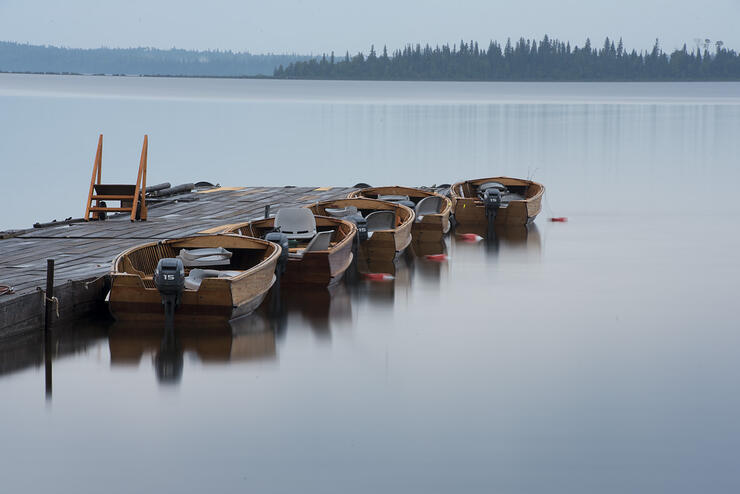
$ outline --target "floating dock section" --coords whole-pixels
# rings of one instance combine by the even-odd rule
[[[149,212],[147,221],[131,221],[128,214],[113,215],[106,220],[88,221],[74,220],[43,225],[27,230],[0,232],[0,285],[12,287],[12,292],[0,295],[0,338],[39,330],[44,324],[46,271],[48,259],[55,259],[54,310],[58,315],[56,322],[65,323],[104,309],[104,300],[110,285],[109,275],[113,258],[124,250],[146,242],[180,237],[212,231],[218,227],[263,217],[266,206],[270,205],[273,211],[286,206],[301,206],[320,201],[345,197],[354,188],[332,187],[210,187],[169,197],[158,202],[147,201]]]

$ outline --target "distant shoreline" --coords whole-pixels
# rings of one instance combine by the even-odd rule
[[[238,79],[289,81],[313,81],[368,82],[445,82],[468,83],[693,83],[702,82],[725,83],[739,83],[740,79],[656,79],[652,80],[596,79],[550,80],[468,80],[446,79],[346,79],[333,78],[329,79],[314,78],[280,77],[261,75],[173,75],[127,74],[91,74],[68,72],[34,72],[4,71],[0,70],[0,74],[29,75],[46,75],[92,77],[152,78],[191,79]]]

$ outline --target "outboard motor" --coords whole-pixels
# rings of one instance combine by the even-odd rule
[[[286,271],[289,255],[289,239],[287,235],[278,231],[274,231],[267,233],[264,237],[265,240],[278,244],[281,248],[281,253],[275,271],[276,280],[269,294],[269,310],[272,316],[276,317],[284,312],[282,307],[281,292],[280,287],[282,274]]]
[[[287,235],[278,231],[274,231],[266,234],[264,238],[266,240],[280,245],[281,249],[281,254],[276,269],[276,273],[279,282],[280,276],[286,271],[289,252],[289,239]]]
[[[154,283],[160,293],[164,307],[165,317],[165,330],[174,329],[174,317],[175,309],[179,306],[184,286],[185,279],[184,266],[181,259],[177,258],[164,258],[159,260],[154,275]]]
[[[483,192],[483,200],[485,209],[485,213],[488,220],[488,229],[489,235],[494,234],[494,224],[497,212],[502,202],[501,192],[495,188],[489,188]]]
[[[359,214],[358,214],[345,218],[346,219],[351,221],[356,224],[357,230],[357,238],[360,243],[365,241],[369,238],[368,232],[367,223],[366,219]]]

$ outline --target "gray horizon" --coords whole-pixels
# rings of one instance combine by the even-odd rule
[[[740,2],[733,0],[717,0],[710,9],[697,9],[695,4],[684,0],[643,2],[633,0],[607,5],[569,0],[558,3],[536,0],[517,5],[476,0],[463,4],[411,1],[402,3],[380,0],[365,10],[349,9],[345,3],[333,0],[310,3],[299,0],[287,0],[278,5],[228,0],[216,0],[204,8],[202,2],[165,0],[154,5],[138,0],[123,3],[103,4],[89,0],[74,0],[69,2],[43,1],[30,4],[16,0],[0,1],[0,30],[5,41],[75,48],[140,48],[235,51],[256,54],[292,54],[319,55],[333,51],[337,54],[367,52],[373,44],[378,51],[385,45],[391,51],[411,43],[436,45],[475,41],[485,47],[491,39],[505,44],[506,39],[541,39],[545,35],[582,47],[588,37],[593,46],[600,46],[605,37],[624,40],[625,49],[650,50],[658,37],[663,51],[670,52],[684,45],[693,50],[699,40],[722,41],[727,48],[740,48],[740,31],[736,27],[736,19],[740,18]]]

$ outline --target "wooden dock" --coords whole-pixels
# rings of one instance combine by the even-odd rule
[[[341,187],[209,187],[154,203],[149,203],[148,221],[131,222],[127,214],[116,215],[103,221],[73,222],[14,232],[0,232],[0,285],[7,285],[13,288],[13,293],[0,295],[0,338],[36,330],[44,325],[44,293],[47,259],[55,259],[55,296],[58,300],[54,307],[59,315],[58,322],[65,322],[104,309],[104,299],[109,287],[109,274],[113,258],[123,250],[145,242],[186,236],[211,230],[217,227],[263,217],[265,206],[270,205],[274,211],[281,207],[304,205],[319,201],[344,197],[354,189]]]

